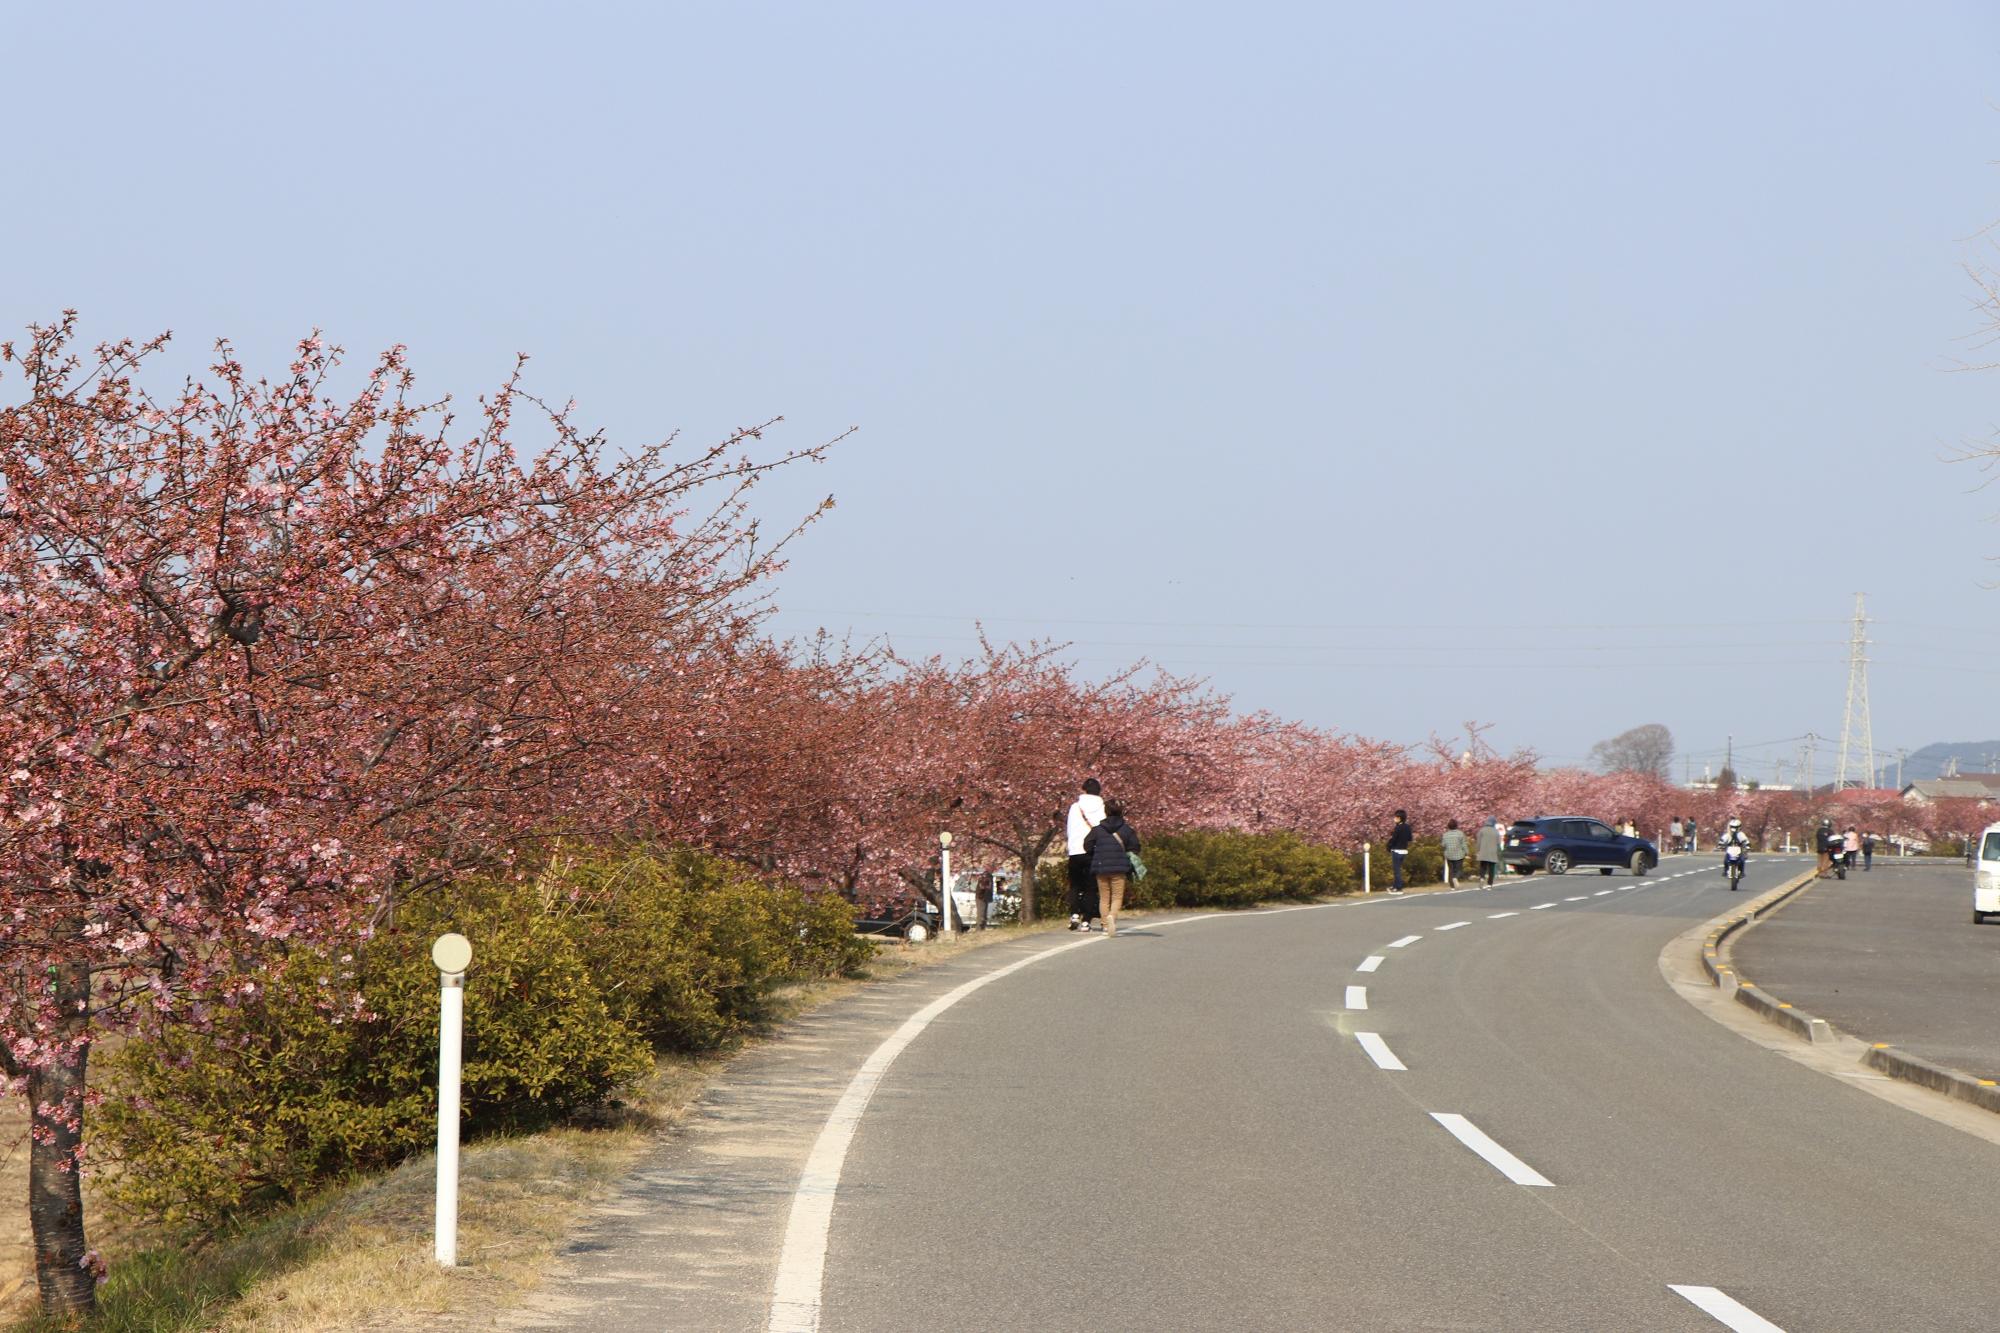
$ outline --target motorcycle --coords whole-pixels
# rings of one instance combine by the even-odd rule
[[[1745,848],[1739,843],[1729,843],[1725,849],[1724,874],[1729,883],[1730,891],[1735,891],[1739,887],[1745,867]]]

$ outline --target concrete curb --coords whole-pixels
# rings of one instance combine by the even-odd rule
[[[1732,937],[1751,926],[1817,882],[1816,870],[1808,871],[1748,902],[1744,908],[1727,916],[1713,919],[1700,951],[1701,966],[1710,981],[1753,1012],[1814,1044],[1831,1043],[1840,1035],[1826,1020],[1801,1010],[1737,976],[1727,946]]]
[[[1884,1042],[1872,1045],[1863,1057],[1863,1063],[1891,1077],[1930,1088],[1952,1098],[1970,1103],[1990,1112],[2000,1113],[2000,1085],[1895,1049]]]
[[[1733,998],[1759,1016],[1815,1044],[1835,1044],[1843,1034],[1825,1020],[1799,1009],[1737,976],[1729,956],[1728,941],[1816,882],[1816,872],[1810,871],[1749,903],[1743,911],[1712,919],[1700,951],[1701,967],[1713,984],[1732,993]],[[2000,1115],[2000,1081],[1989,1080],[1900,1051],[1886,1043],[1869,1043],[1861,1063],[1891,1078],[1913,1083]]]

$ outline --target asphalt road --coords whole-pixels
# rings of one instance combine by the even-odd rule
[[[1960,1330],[1991,1324],[1992,1239],[2000,1234],[2000,1148],[1786,1059],[1711,1020],[1663,983],[1657,960],[1666,943],[1734,902],[1707,857],[1669,861],[1653,876],[1511,878],[1498,889],[1156,923],[1073,946],[1061,933],[985,950],[834,1009],[734,1070],[698,1119],[580,1243],[566,1275],[520,1326],[619,1329],[1027,1329]],[[802,1270],[813,1306],[771,1301]],[[1752,870],[1773,884],[1798,867],[1764,858]],[[1014,963],[1016,969],[953,998],[955,990]],[[851,1090],[879,1077],[862,1111]]]
[[[1740,973],[1772,993],[1856,1036],[1885,1043],[1981,1077],[2000,1079],[2000,921],[1976,927],[1971,921],[1971,870],[1958,863],[1900,862],[1878,858],[1872,871],[1818,883],[1743,936],[1733,951]]]

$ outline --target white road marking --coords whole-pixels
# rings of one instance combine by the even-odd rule
[[[1458,921],[1437,927],[1436,929],[1441,932],[1455,929],[1472,924],[1470,921]]]
[[[1432,1112],[1432,1117],[1462,1143],[1516,1184],[1553,1188],[1552,1183],[1505,1149],[1476,1127],[1464,1115]]]
[[[1390,943],[1387,947],[1392,948],[1402,948],[1421,939],[1421,934],[1409,935]]]
[[[1749,1309],[1715,1287],[1668,1284],[1670,1289],[1736,1333],[1783,1333],[1782,1329]]]
[[[1351,1011],[1360,1011],[1368,1009],[1367,987],[1359,985],[1348,985],[1345,989],[1345,1007]]]
[[[1407,1071],[1407,1066],[1397,1058],[1378,1034],[1371,1032],[1357,1032],[1355,1035],[1358,1042],[1378,1068],[1394,1071]]]
[[[1557,902],[1548,902],[1532,906],[1529,910],[1546,910],[1558,906]]]
[[[1371,955],[1364,959],[1356,970],[1363,973],[1370,973],[1376,971],[1385,960],[1383,955]]]
[[[1578,902],[1585,901],[1588,895],[1578,895],[1564,899],[1565,902]]]
[[[1069,949],[1101,942],[1101,935],[1088,939],[1068,942],[1005,965],[962,984],[915,1013],[873,1051],[849,1083],[813,1144],[794,1194],[774,1284],[767,1327],[770,1333],[813,1333],[819,1326],[823,1277],[831,1217],[844,1160],[869,1101],[895,1059],[936,1017],[976,990],[1015,971]]]
[[[1606,889],[1598,891],[1590,896],[1606,896],[1614,892],[1614,889]]]
[[[1490,920],[1502,919],[1519,915],[1520,913],[1513,911],[1491,914],[1486,918]]]

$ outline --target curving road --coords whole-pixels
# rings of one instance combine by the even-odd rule
[[[1734,901],[1706,859],[1669,861],[1653,876],[1517,878],[1496,889],[1135,924],[1114,940],[1040,936],[974,954],[818,1022],[737,1070],[693,1127],[586,1242],[538,1327],[940,1329],[1958,1330],[1992,1325],[1993,1238],[2000,1235],[2000,1147],[1882,1100],[1853,1077],[1812,1070],[1713,1020],[1661,979],[1662,948]],[[1750,887],[1770,887],[1799,866],[1760,858]]]

